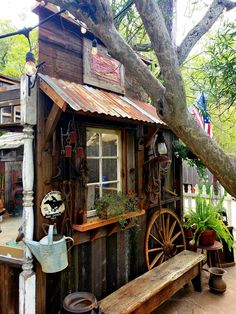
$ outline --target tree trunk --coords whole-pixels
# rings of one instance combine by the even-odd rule
[[[164,86],[154,77],[147,67],[137,56],[134,52],[124,41],[114,27],[112,14],[109,2],[108,0],[51,0],[51,2],[69,10],[75,17],[86,23],[90,30],[103,41],[111,55],[122,63],[131,76],[135,78],[145,90],[152,99],[155,106],[160,117],[172,130],[190,149],[197,157],[201,159],[208,169],[216,176],[219,181],[231,195],[236,197],[236,167],[231,163],[229,158],[223,151],[198,125],[187,109],[185,91],[177,54],[175,46],[172,42],[167,30],[164,19],[158,6],[156,0],[151,0],[147,1],[139,0],[134,1],[147,31],[153,47],[159,61],[162,76],[164,81]],[[225,0],[220,1],[214,0],[211,6],[210,16],[206,15],[206,19],[212,20],[213,15],[223,11],[224,7],[234,6],[231,1]],[[205,34],[206,28],[201,33]],[[197,38],[201,38],[199,32]]]

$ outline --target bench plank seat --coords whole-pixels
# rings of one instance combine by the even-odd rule
[[[195,289],[201,292],[201,284],[200,280],[202,265],[202,261],[204,260],[205,256],[199,253],[185,250],[168,260],[126,284],[99,302],[103,314],[126,314],[130,313],[143,314],[148,314],[169,298],[187,283],[192,280]]]

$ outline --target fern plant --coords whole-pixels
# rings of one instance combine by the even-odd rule
[[[220,241],[224,240],[228,246],[230,251],[233,246],[234,240],[227,227],[221,219],[221,213],[223,209],[222,204],[224,199],[222,199],[215,205],[209,200],[204,199],[197,195],[196,202],[196,210],[191,209],[186,215],[186,221],[183,225],[187,228],[194,228],[193,236],[193,240],[198,244],[199,242],[199,238],[202,232],[209,229],[215,230],[217,238]]]

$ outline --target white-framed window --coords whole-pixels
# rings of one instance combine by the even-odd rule
[[[88,190],[87,203],[88,212],[87,213],[88,217],[93,216],[96,214],[94,207],[95,200],[101,197],[105,194],[111,192],[117,191],[121,191],[121,132],[117,130],[102,129],[94,128],[86,128],[87,144],[86,142],[87,154],[88,180],[87,186]]]
[[[14,123],[20,123],[21,121],[21,107],[19,106],[14,106],[14,115],[13,119]]]
[[[8,105],[10,106],[5,106],[0,108],[0,124],[5,124],[20,123],[21,119],[21,109],[20,105]]]
[[[2,107],[0,113],[1,111],[1,124],[6,124],[14,122],[12,120],[12,106],[5,106],[7,107]]]

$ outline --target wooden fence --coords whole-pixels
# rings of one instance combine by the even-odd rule
[[[197,173],[196,167],[190,167],[184,160],[183,163],[182,169],[183,177],[183,184],[191,184],[195,186],[197,184],[199,184],[199,177]],[[213,182],[213,177],[211,173],[207,170],[207,181],[210,186]],[[232,157],[231,159],[232,163],[236,166],[236,157]]]

